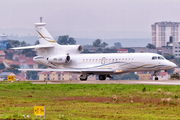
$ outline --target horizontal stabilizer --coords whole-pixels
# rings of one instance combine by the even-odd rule
[[[53,45],[37,45],[33,46],[28,46],[22,47],[10,48],[15,50],[20,49],[38,49],[47,48],[51,48],[55,46]]]
[[[3,60],[3,64],[4,64],[6,68],[14,70],[19,70],[16,68],[14,68],[9,65],[4,61]]]

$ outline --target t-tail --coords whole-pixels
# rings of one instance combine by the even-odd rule
[[[46,29],[45,27],[46,23],[35,23],[35,27],[38,34],[39,43],[42,44],[52,44],[57,42],[54,40],[54,39]]]

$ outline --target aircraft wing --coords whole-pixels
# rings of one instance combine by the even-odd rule
[[[9,65],[5,62],[3,60],[3,64],[4,64],[6,68],[14,70],[25,71],[52,71],[50,72],[54,71],[59,72],[57,71],[68,72],[80,73],[83,72],[94,72],[92,73],[97,72],[113,72],[113,70],[111,69],[106,69],[108,68],[104,69],[93,68],[85,69],[22,69],[14,68]]]
[[[11,48],[12,49],[16,49],[14,50],[21,49],[35,49],[48,48],[54,47],[54,45],[37,45],[33,46],[29,46],[21,47]]]
[[[103,72],[101,71],[106,72],[113,72],[113,70],[111,69],[19,69],[17,70],[24,71],[52,71],[50,72],[54,71],[59,72],[57,71],[62,72],[60,71],[65,72],[72,72],[76,73],[87,72],[94,72],[92,73],[97,72]]]

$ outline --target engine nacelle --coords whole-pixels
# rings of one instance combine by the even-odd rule
[[[71,62],[70,61],[70,56],[68,55],[57,55],[59,56],[55,56],[47,58],[47,59],[49,62],[63,64]]]

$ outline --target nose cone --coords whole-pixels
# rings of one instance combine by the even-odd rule
[[[176,68],[178,66],[174,63],[173,62],[171,66],[174,68]]]

